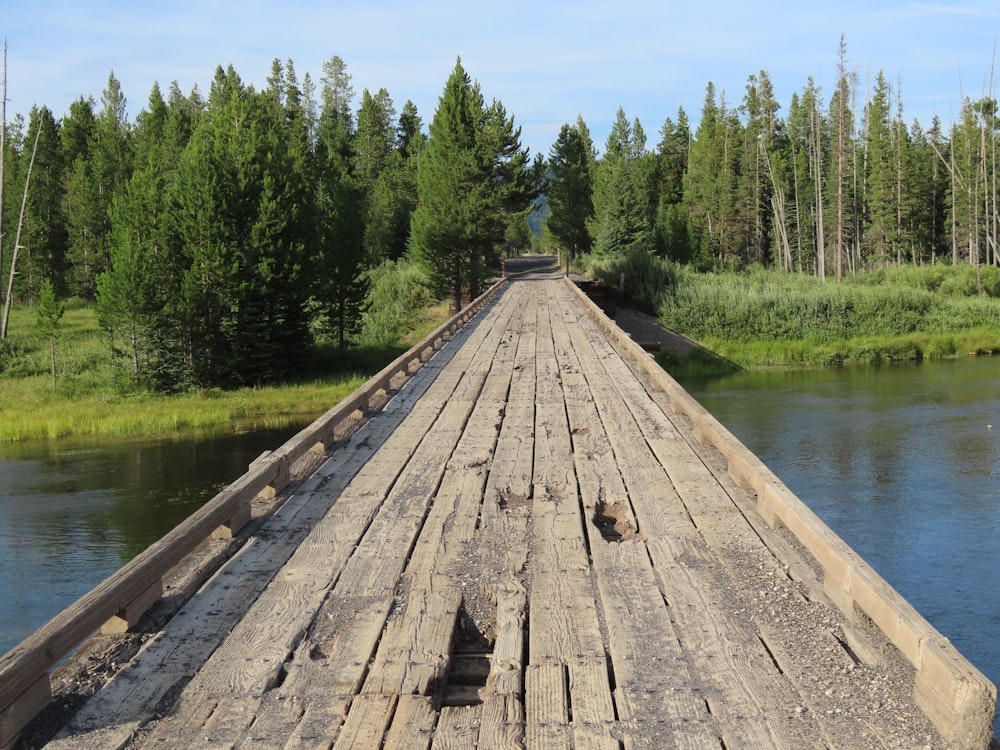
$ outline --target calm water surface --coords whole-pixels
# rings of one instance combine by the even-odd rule
[[[684,382],[685,387],[762,460],[843,539],[859,553],[991,680],[1000,684],[1000,577],[995,573],[1000,556],[1000,357],[916,365],[787,373],[746,373],[710,382]]]
[[[87,441],[40,441],[0,446],[0,655],[8,650],[108,576],[245,472],[248,464],[265,450],[277,448],[300,428],[266,429],[243,435],[180,441],[152,441],[116,443]]]

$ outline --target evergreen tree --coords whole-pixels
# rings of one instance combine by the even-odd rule
[[[593,196],[594,184],[595,153],[588,128],[580,115],[575,125],[564,124],[555,143],[550,150],[549,163],[549,175],[545,188],[549,213],[547,227],[553,238],[568,251],[570,258],[590,252],[592,241],[587,226],[594,216]]]
[[[837,88],[831,99],[830,108],[831,142],[832,153],[829,166],[829,187],[827,194],[831,202],[833,223],[832,251],[834,258],[834,268],[837,281],[843,281],[849,250],[854,240],[853,229],[857,223],[853,173],[855,156],[854,151],[855,133],[854,120],[851,104],[853,91],[854,75],[847,67],[847,53],[846,40],[842,35],[839,48]]]
[[[313,304],[342,349],[347,345],[348,336],[357,331],[361,323],[361,311],[368,290],[364,272],[364,229],[360,196],[353,173],[354,154],[353,149],[354,125],[350,105],[354,95],[350,76],[342,59],[335,56],[324,64],[321,94],[321,110],[317,126],[316,163],[317,186],[316,201],[318,216],[318,246],[313,259],[316,272]]]
[[[66,280],[70,294],[87,297],[91,292],[89,281],[95,279],[101,254],[100,241],[103,225],[97,182],[94,177],[90,151],[96,137],[96,118],[93,99],[81,98],[71,104],[68,116],[64,118],[62,130],[64,177],[64,208],[67,236],[67,259]]]
[[[232,67],[217,70],[207,108],[182,156],[172,192],[170,242],[184,266],[173,339],[182,345],[171,354],[182,357],[191,381],[203,385],[258,384],[294,372],[310,345],[306,307],[308,288],[305,271],[306,251],[310,236],[307,177],[299,172],[287,136],[284,111],[271,96],[244,86]]]
[[[35,334],[48,342],[50,353],[50,367],[54,389],[57,384],[57,374],[56,343],[59,331],[59,323],[64,313],[64,307],[57,299],[54,288],[50,280],[46,279],[41,284],[38,301],[35,306],[36,317]]]
[[[691,145],[691,134],[687,116],[683,108],[679,108],[676,123],[668,116],[660,130],[661,139],[657,148],[655,177],[658,200],[655,222],[656,245],[658,253],[679,261],[688,261],[691,257],[690,240],[687,231],[687,222],[683,206],[683,180],[688,167],[688,156]]]
[[[602,254],[622,251],[643,237],[651,227],[644,183],[645,175],[641,168],[642,160],[646,154],[644,133],[638,122],[630,123],[620,107],[606,144],[606,152],[597,164],[595,175],[594,206],[594,217],[590,225],[594,246],[594,252]]]
[[[914,262],[921,263],[928,261],[934,263],[948,254],[947,237],[947,159],[948,145],[944,141],[939,119],[935,115],[929,131],[924,132],[916,121],[912,126],[908,156],[908,169],[910,177],[907,190],[907,213],[909,224],[908,231]]]
[[[824,264],[822,180],[826,144],[825,123],[819,108],[820,93],[810,77],[800,97],[796,92],[791,99],[787,124],[792,191],[790,226],[790,241],[796,270],[814,273],[822,278],[825,274]]]
[[[780,137],[780,124],[776,114],[779,106],[774,97],[772,84],[765,70],[756,75],[751,75],[748,81],[741,111],[745,119],[741,148],[739,202],[742,212],[745,260],[752,264],[770,264],[777,254],[774,240],[776,235],[781,236],[782,226],[776,226],[775,207],[783,205],[784,186],[775,168],[776,144]]]
[[[427,139],[422,130],[422,122],[415,104],[408,99],[399,118],[396,137],[398,150],[405,162],[409,160],[421,151]]]
[[[71,168],[72,172],[67,191],[72,209],[69,213],[70,239],[71,284],[73,293],[88,299],[94,299],[96,294],[96,278],[109,264],[111,227],[110,208],[114,196],[122,189],[132,170],[132,146],[130,129],[126,117],[126,101],[118,81],[112,72],[102,96],[102,108],[95,119],[85,153],[77,156]]]
[[[110,265],[97,279],[99,321],[111,339],[113,350],[124,354],[128,372],[133,381],[160,384],[169,379],[170,362],[164,351],[177,300],[181,292],[178,282],[183,274],[183,264],[173,262],[167,249],[168,197],[173,187],[182,151],[191,133],[190,109],[177,92],[172,92],[172,104],[167,106],[158,85],[154,85],[146,110],[137,117],[135,133],[135,169],[124,189],[114,198],[111,208]]]
[[[526,216],[536,191],[527,162],[527,152],[520,148],[520,133],[498,101],[486,106],[478,84],[473,84],[459,60],[447,81],[430,127],[430,137],[419,162],[417,176],[419,203],[411,219],[411,249],[429,270],[435,294],[451,294],[456,309],[461,307],[463,289],[476,295],[487,267],[497,262],[496,248],[502,243],[508,215],[520,210]]]
[[[7,279],[12,248],[11,246],[20,208],[18,197],[22,195],[25,181],[24,174],[27,164],[23,156],[27,125],[23,116],[18,115],[6,124],[3,147],[4,166],[2,191],[3,201],[0,212],[0,308],[5,306],[8,286]]]
[[[864,241],[867,252],[873,261],[883,263],[891,257],[897,240],[895,231],[896,213],[895,167],[890,119],[890,89],[883,72],[879,71],[875,83],[873,95],[866,109],[864,122],[865,150],[865,202],[866,208]]]
[[[723,264],[730,265],[739,260],[741,232],[736,198],[740,135],[740,124],[734,113],[728,110],[723,96],[717,99],[714,84],[708,83],[701,119],[691,146],[689,167],[684,183],[684,201],[687,208],[695,263],[699,265]]]
[[[396,136],[395,111],[387,91],[383,88],[373,97],[366,88],[363,93],[354,140],[354,172],[361,202],[364,224],[364,255],[366,265],[371,266],[394,257],[401,198],[397,200],[396,192],[398,181],[397,171],[403,168],[402,159],[396,156]]]

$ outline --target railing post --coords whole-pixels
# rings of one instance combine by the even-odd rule
[[[18,735],[31,720],[48,705],[52,698],[50,680],[46,671],[31,686],[0,713],[0,748],[8,748],[12,746]]]

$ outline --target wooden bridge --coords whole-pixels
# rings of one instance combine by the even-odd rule
[[[991,741],[995,688],[573,285],[528,264],[371,381],[364,389],[267,457],[182,526],[0,660],[0,745],[14,746],[21,731],[65,703],[82,703],[47,744],[51,748],[726,748],[986,748]],[[86,701],[74,692],[73,662],[49,675],[59,659],[103,623],[106,634],[89,643],[131,638],[134,646]]]

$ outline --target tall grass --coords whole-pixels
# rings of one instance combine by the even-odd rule
[[[802,276],[759,270],[741,273],[683,274],[672,295],[663,296],[658,315],[665,324],[709,345],[716,353],[743,366],[803,366],[938,358],[1000,350],[1000,299],[989,295],[995,284],[1000,296],[1000,269],[982,268],[984,295],[975,296],[978,286],[973,267],[903,267],[862,275],[842,284]]]
[[[191,435],[227,432],[240,432],[266,427],[277,427],[309,420],[339,402],[364,382],[364,376],[340,376],[310,383],[287,386],[221,391],[214,390],[167,396],[140,394],[110,397],[93,396],[82,398],[46,393],[45,378],[27,378],[4,382],[0,402],[0,442],[42,438],[58,438],[75,435],[124,439],[157,436]]]
[[[602,280],[607,284],[618,287],[623,273],[624,277],[623,298],[640,309],[653,314],[657,313],[665,298],[671,295],[678,283],[679,278],[684,272],[681,266],[672,261],[655,256],[637,244],[630,247],[622,252],[598,255],[585,255],[578,259],[578,265],[589,278]]]

